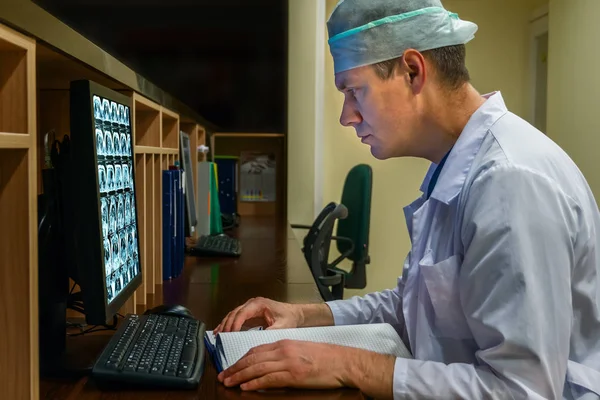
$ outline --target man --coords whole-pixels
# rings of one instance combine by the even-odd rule
[[[411,349],[414,361],[339,346],[289,341],[257,347],[218,377],[223,384],[249,390],[276,387],[333,388],[348,385],[376,398],[591,399],[600,396],[600,230],[600,215],[590,188],[574,163],[557,145],[523,120],[507,111],[500,92],[482,96],[470,85],[465,63],[465,43],[472,39],[477,27],[444,10],[439,0],[344,0],[339,3],[328,22],[331,51],[335,62],[336,84],[345,97],[340,123],[353,127],[376,158],[414,156],[428,159],[433,163],[422,185],[423,196],[404,209],[412,246],[395,289],[318,305],[293,305],[255,298],[229,313],[215,331],[237,331],[249,318],[262,317],[270,329],[291,327],[388,322],[394,326]]]

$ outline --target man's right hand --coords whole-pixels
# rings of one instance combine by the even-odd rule
[[[287,304],[264,298],[259,297],[250,299],[244,304],[231,311],[213,331],[215,335],[221,332],[233,332],[240,331],[242,327],[248,320],[255,319],[260,319],[264,320],[267,329],[274,329],[295,328],[303,325],[303,317],[300,305]]]

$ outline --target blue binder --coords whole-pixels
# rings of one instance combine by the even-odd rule
[[[175,278],[182,273],[184,263],[185,249],[185,212],[184,208],[183,177],[182,170],[172,170],[174,177],[174,197],[176,202],[175,213],[175,230],[174,253],[174,269],[173,274]]]
[[[175,216],[175,201],[174,196],[175,192],[173,172],[165,170],[162,175],[163,185],[163,280],[169,280],[173,278],[173,262],[174,250],[173,243],[175,232],[174,220]]]

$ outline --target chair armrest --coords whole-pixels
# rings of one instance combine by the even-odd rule
[[[349,255],[353,253],[354,249],[354,243],[352,239],[345,237],[332,236],[331,239],[334,240],[349,243],[350,245],[350,249],[346,251],[333,261],[329,266],[330,267],[334,267],[338,264],[344,259],[348,257]]]
[[[311,226],[307,225],[297,224],[291,224],[291,228],[294,229],[311,229]]]

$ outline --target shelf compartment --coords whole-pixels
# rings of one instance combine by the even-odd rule
[[[146,283],[147,279],[146,258],[146,232],[145,225],[146,221],[145,216],[146,205],[145,196],[146,173],[145,169],[145,155],[135,155],[136,164],[135,171],[136,208],[139,236],[140,258],[140,269],[142,273],[142,283],[136,291],[136,305],[146,305]]]
[[[32,201],[35,179],[35,175],[30,173],[33,163],[29,161],[30,154],[27,149],[10,150],[4,148],[0,153],[0,229],[0,297],[0,321],[10,321],[10,325],[0,331],[0,368],[5,382],[11,382],[2,388],[3,398],[10,399],[36,398],[38,365],[36,360],[38,356],[37,343],[37,231],[31,231],[38,223],[32,224],[32,215],[37,215],[36,203]]]
[[[163,108],[162,111],[162,148],[167,149],[178,149],[179,137],[179,119],[178,115],[168,110]]]
[[[161,155],[154,155],[154,206],[154,259],[155,285],[158,286],[162,285],[163,280],[162,273],[162,249],[163,245],[162,238],[162,187],[162,176]],[[161,289],[158,287],[154,294],[161,293]]]
[[[141,101],[139,96],[134,96],[134,126],[135,146],[147,146],[160,148],[160,130],[161,126],[160,117],[160,111],[149,106],[146,101]]]
[[[67,90],[38,90],[38,103],[37,107],[38,111],[37,125],[38,129],[37,138],[37,182],[38,194],[43,193],[42,182],[42,171],[45,167],[45,150],[44,139],[47,132],[54,130],[55,138],[62,141],[63,137],[70,134],[70,92]],[[54,139],[50,136],[50,140]]]
[[[148,153],[145,157],[145,214],[146,248],[145,250],[146,258],[145,264],[146,278],[146,295],[154,293],[155,283],[155,264],[154,253],[156,244],[154,236],[155,229],[154,212],[154,172],[153,155]]]
[[[7,132],[24,134],[28,133],[28,118],[29,102],[28,95],[30,86],[34,83],[28,84],[28,78],[30,66],[28,68],[28,51],[33,48],[28,40],[15,33],[7,28],[0,26],[0,132]],[[31,114],[31,119],[35,116]]]

